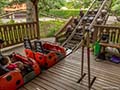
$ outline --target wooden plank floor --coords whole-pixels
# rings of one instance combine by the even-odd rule
[[[87,83],[87,75],[81,83],[76,83],[78,80],[80,76],[81,54],[81,50],[78,50],[78,51],[72,54],[49,69],[41,73],[40,75],[30,82],[26,84],[21,88],[18,90],[88,90]],[[111,62],[107,61],[97,62],[95,61],[93,55],[91,55],[91,77],[93,78],[95,75],[97,78],[94,84],[93,85],[91,90],[120,90],[120,64],[115,64]],[[84,69],[87,74],[86,54],[85,56],[85,67]]]

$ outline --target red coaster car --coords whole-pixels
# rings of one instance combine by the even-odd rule
[[[34,42],[34,50],[29,39],[24,39],[24,45],[26,49],[25,48],[26,56],[29,57],[33,58],[39,63],[40,67],[44,68],[48,68],[52,66],[59,61],[65,54],[64,52],[64,55],[60,52],[63,52],[62,49],[61,49],[57,48],[56,50],[54,48],[54,50],[50,49],[52,50],[48,49],[48,50],[45,48],[44,47],[47,47],[45,46],[48,44],[44,44],[44,46],[42,45],[41,41],[38,41],[38,40]],[[59,49],[59,51],[57,51],[57,49]]]
[[[4,56],[0,55],[0,90],[15,90],[25,83],[29,81],[35,77],[35,76],[39,74],[41,70],[40,70],[39,66],[34,60],[26,58],[18,54],[14,54],[16,53],[13,54],[8,57],[9,56]]]
[[[46,50],[42,47],[42,45],[41,41],[35,41],[35,53],[36,51],[35,56],[36,60],[40,65],[41,66],[45,68],[48,68],[52,66],[56,63],[58,58],[57,57],[56,53],[54,51],[50,51]]]
[[[24,84],[24,81],[22,76],[20,72],[16,70],[10,71],[9,71],[1,66],[0,67],[0,90],[15,90],[19,87]]]
[[[60,53],[64,55],[65,57],[66,55],[66,53],[65,48],[56,44],[48,42],[46,42],[43,44],[43,48],[49,50],[55,51]]]
[[[35,59],[35,55],[34,50],[30,41],[28,38],[25,38],[24,40],[24,44],[25,50],[24,50],[26,54],[27,57],[30,58]]]
[[[28,68],[29,71],[31,69],[32,72],[34,72],[35,76],[40,74],[41,71],[38,64],[34,59],[25,57],[20,55],[21,54],[15,54],[14,52],[13,57],[13,58],[17,60],[18,61],[24,62],[22,63],[25,64],[25,67]],[[27,73],[26,72],[26,74],[27,74]],[[24,74],[24,76],[25,76],[25,75]]]

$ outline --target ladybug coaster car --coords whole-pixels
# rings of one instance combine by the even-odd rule
[[[49,50],[55,51],[60,53],[64,56],[66,56],[66,53],[65,48],[56,44],[48,42],[46,42],[43,44],[43,48]]]
[[[38,40],[37,39],[34,43],[34,46],[31,45],[31,43],[29,39],[27,38],[28,39],[24,39],[24,45],[26,49],[25,50],[26,56],[29,57],[33,58],[39,63],[40,67],[44,68],[48,68],[52,66],[60,60],[60,58],[61,58],[65,56],[65,50],[64,52],[63,48],[59,48],[56,44],[56,46],[54,45],[53,47],[53,44],[45,43],[42,45],[42,42]],[[33,48],[34,47],[34,50]]]
[[[54,65],[57,61],[57,56],[55,52],[53,51],[45,50],[42,45],[41,41],[35,41],[35,53],[36,51],[35,55],[36,61],[42,66],[46,68],[48,68]],[[43,61],[44,61],[44,62],[43,63]]]
[[[15,54],[13,54],[9,56],[2,56],[4,55],[0,54],[0,90],[15,90],[25,83],[29,81],[35,77],[35,76],[39,74],[41,70],[40,70],[39,66],[34,60],[26,58],[27,57],[22,56],[19,54],[13,53]]]

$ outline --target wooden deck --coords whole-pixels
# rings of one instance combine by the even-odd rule
[[[80,76],[80,72],[81,58],[81,50],[79,49],[78,51],[72,54],[63,60],[58,63],[54,66],[47,70],[42,72],[41,74],[30,82],[26,84],[18,90],[88,90],[87,83],[87,76],[85,77],[81,83],[76,83],[78,80]],[[115,64],[111,62],[107,61],[97,62],[95,61],[93,55],[91,55],[91,69],[92,79],[95,75],[97,78],[94,84],[93,85],[91,90],[120,90],[120,64]],[[19,47],[19,49],[12,50],[22,53],[21,52],[23,49],[23,47]],[[85,69],[84,67],[85,72],[87,72],[87,68],[86,59],[85,62]]]
[[[81,60],[80,58],[81,54],[79,49],[77,52],[69,56],[64,60],[63,60],[51,68],[46,71],[45,71],[33,80],[27,84],[25,85],[21,88],[18,90],[88,90],[87,85],[87,75],[81,83],[76,83],[78,80],[80,76],[80,68]],[[96,76],[97,78],[94,84],[93,85],[91,90],[120,90],[120,64],[115,64],[111,62],[108,61],[98,62],[95,61],[93,55],[91,58],[91,69],[92,77]],[[85,69],[84,69],[87,73],[87,64],[85,64]]]

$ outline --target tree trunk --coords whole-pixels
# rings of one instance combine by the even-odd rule
[[[34,6],[32,2],[28,0],[26,4],[27,6],[27,14],[26,21],[29,22],[33,22],[34,20],[35,14],[35,10]]]
[[[37,37],[35,38],[40,39],[40,35],[39,24],[39,17],[38,13],[39,15],[38,10],[38,6],[37,8],[38,4],[38,0],[33,0],[32,2],[28,1],[27,2],[27,22],[36,22],[37,24],[36,28],[37,32]]]

